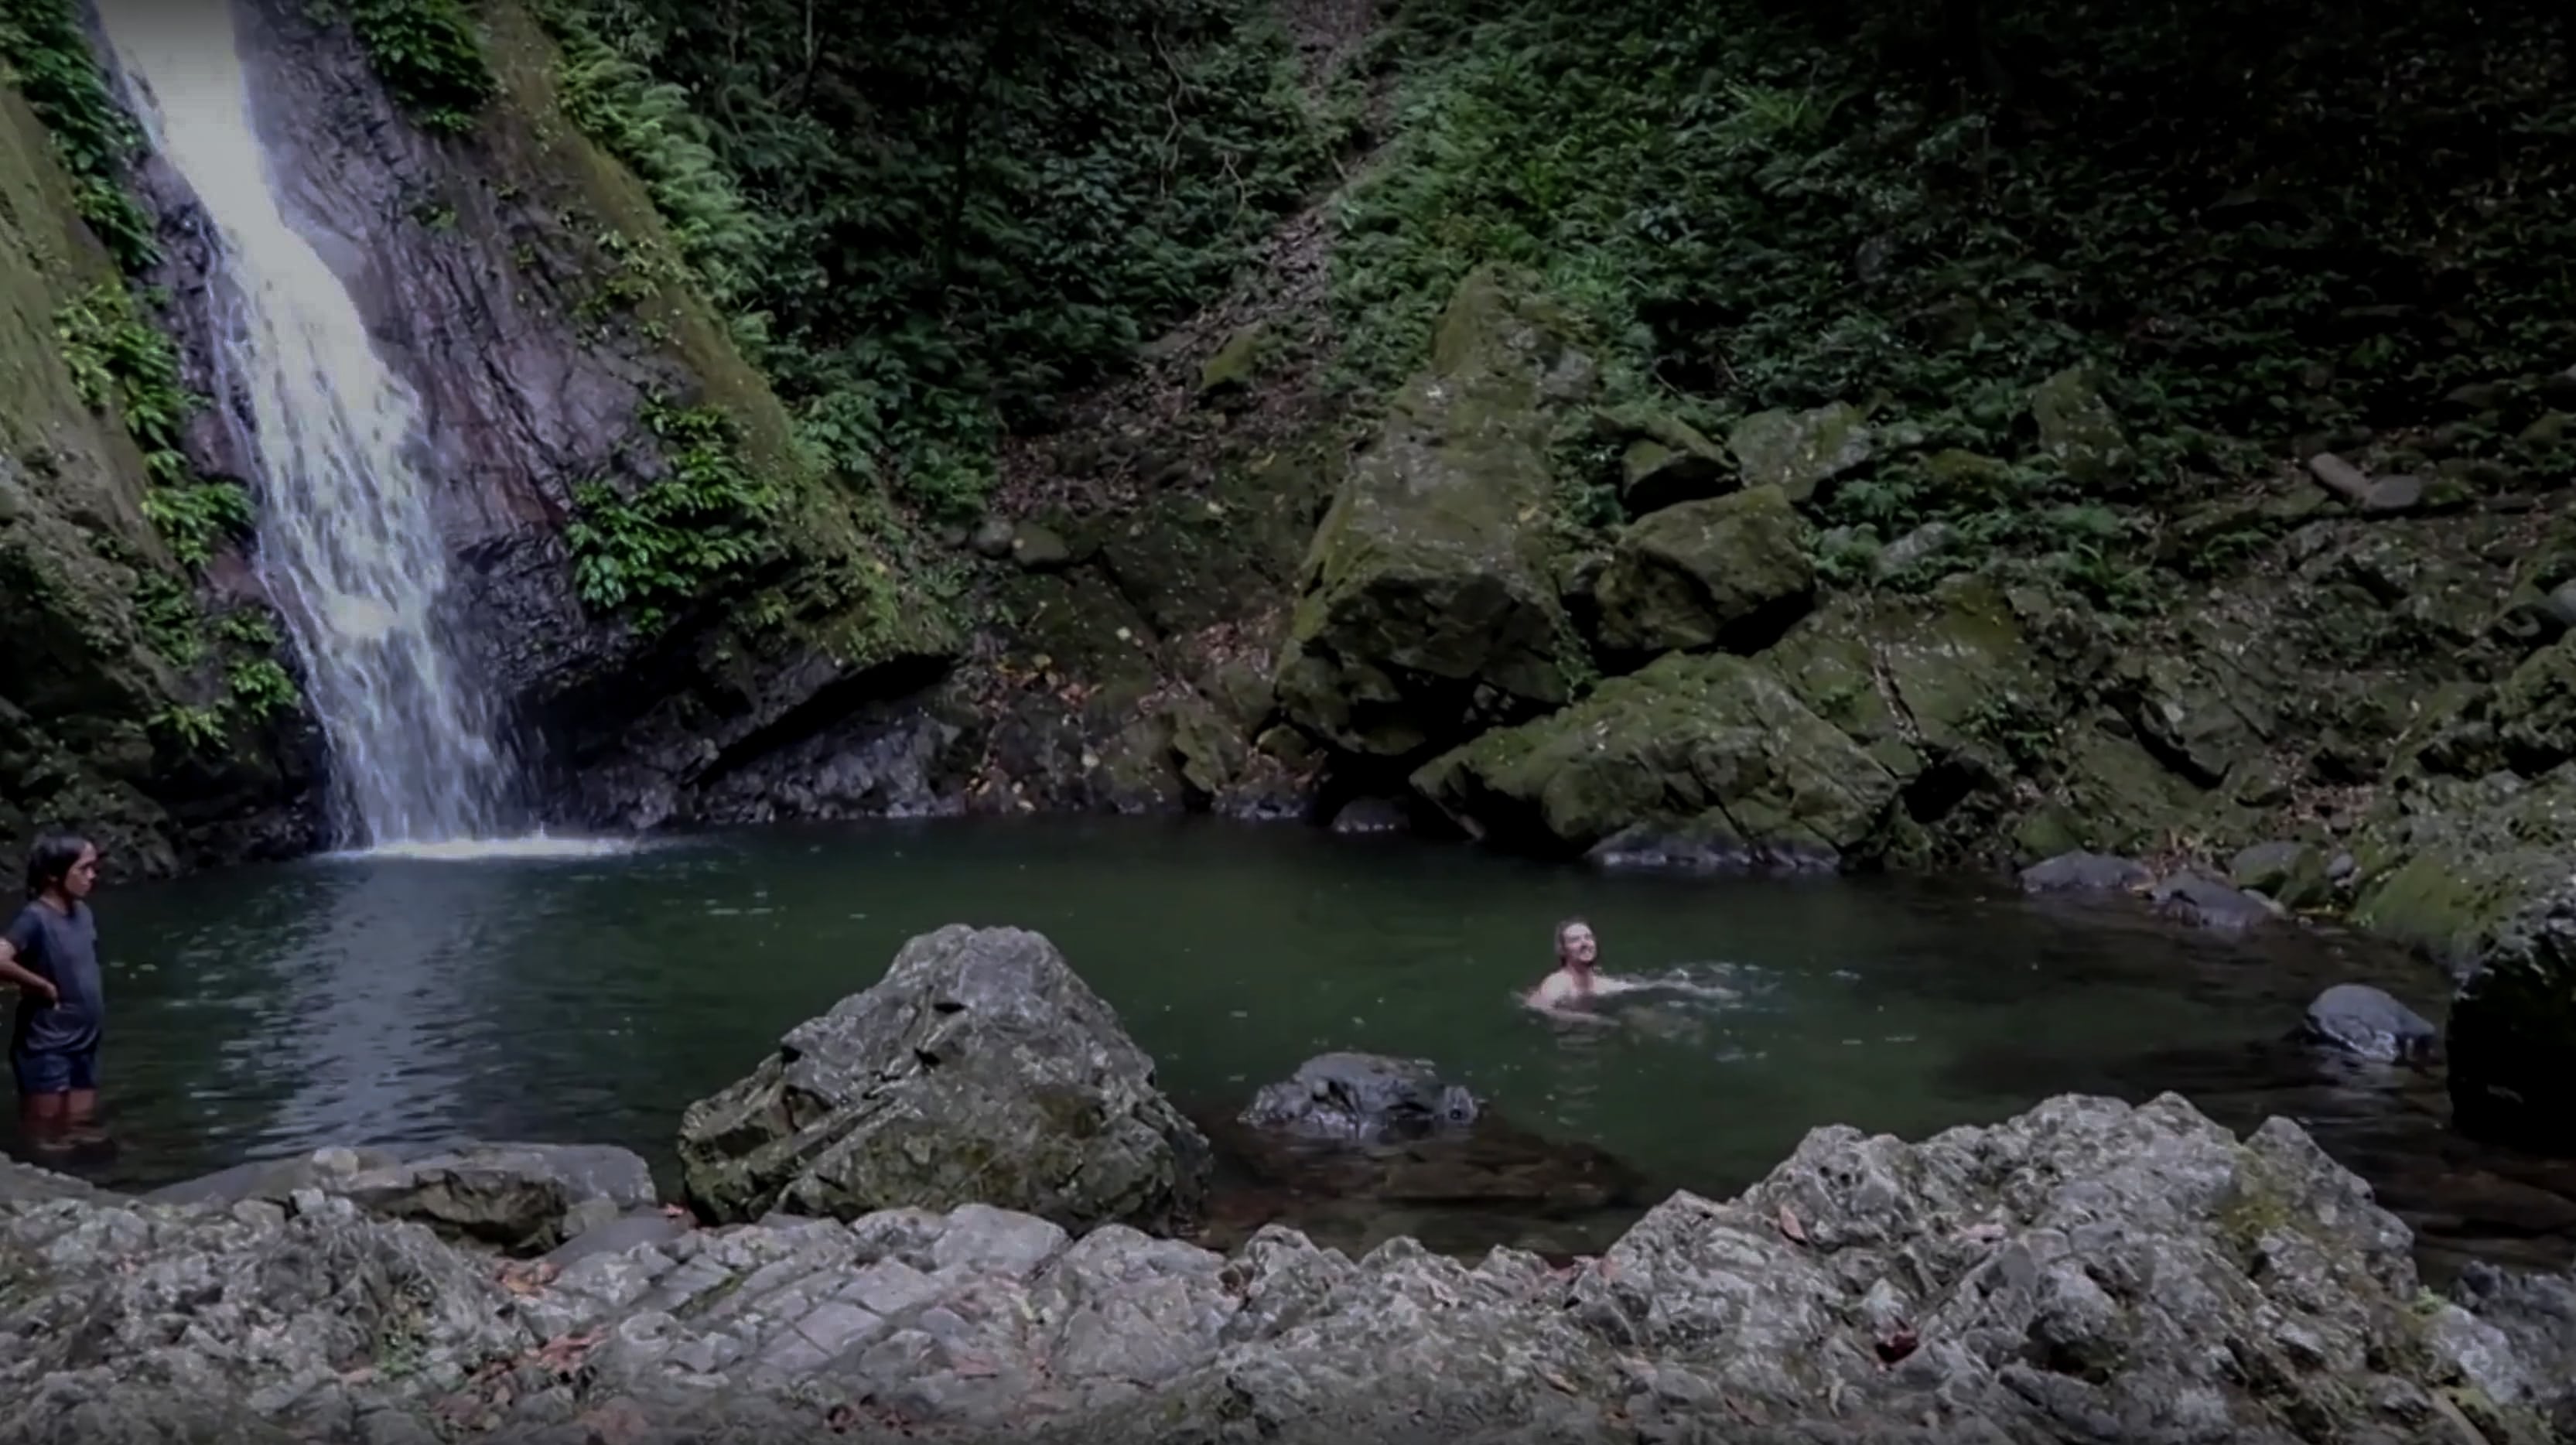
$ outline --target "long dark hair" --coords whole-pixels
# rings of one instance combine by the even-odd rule
[[[33,899],[60,885],[85,851],[92,846],[87,838],[66,832],[48,832],[37,839],[30,851],[25,873],[26,897]]]

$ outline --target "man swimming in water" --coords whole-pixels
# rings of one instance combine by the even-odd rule
[[[1590,1002],[1595,994],[1594,966],[1598,953],[1597,940],[1590,925],[1579,918],[1561,922],[1556,931],[1555,949],[1558,967],[1544,978],[1527,998],[1530,1007],[1554,1012]]]

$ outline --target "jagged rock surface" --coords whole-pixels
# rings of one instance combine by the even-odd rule
[[[2467,1307],[2419,1288],[2404,1229],[2294,1125],[2276,1120],[2242,1142],[2171,1095],[2141,1107],[2070,1095],[1996,1126],[1954,1129],[1917,1145],[1826,1127],[1736,1201],[1674,1195],[1600,1259],[1565,1270],[1501,1249],[1472,1266],[1397,1240],[1355,1261],[1273,1228],[1229,1258],[1111,1224],[1074,1240],[1048,1221],[978,1205],[704,1230],[534,1273],[477,1259],[318,1192],[215,1210],[58,1200],[0,1207],[11,1272],[0,1283],[0,1437],[13,1441],[337,1438],[554,1442],[873,1438],[1106,1442],[1488,1440],[2158,1442],[2315,1440],[2542,1445],[2568,1397],[2566,1281],[2471,1276]]]
[[[1109,1221],[1176,1229],[1202,1211],[1212,1160],[1205,1136],[1154,1088],[1154,1065],[1048,940],[1028,931],[950,926],[908,942],[880,982],[791,1031],[752,1075],[686,1111],[679,1140],[685,1185],[692,1204],[712,1220],[751,1220],[772,1209],[846,1218],[900,1205],[940,1209],[979,1201],[1023,1209],[1080,1229]]]

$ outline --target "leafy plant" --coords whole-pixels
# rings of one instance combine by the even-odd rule
[[[0,66],[45,126],[56,153],[72,176],[77,211],[127,274],[140,274],[159,262],[152,221],[124,187],[125,172],[144,144],[140,130],[115,102],[88,46],[75,0],[0,0]]]
[[[778,545],[770,526],[784,502],[780,488],[751,469],[744,460],[740,427],[728,414],[713,406],[682,409],[658,401],[646,404],[641,420],[661,443],[665,474],[625,491],[602,479],[575,488],[576,515],[565,531],[583,603],[599,611],[623,613],[639,628],[651,632],[669,623],[676,609],[740,574]]]
[[[1292,51],[1258,0],[981,0],[963,7],[878,2],[819,28],[802,0],[758,0],[723,8],[661,0],[549,0],[539,11],[564,49],[565,108],[583,130],[638,171],[700,278],[731,310],[818,454],[849,476],[883,476],[926,511],[963,516],[981,505],[1002,430],[1046,420],[1061,397],[1129,359],[1137,345],[1226,282],[1258,236],[1324,174],[1332,133],[1296,87]]]
[[[253,517],[248,497],[239,485],[195,477],[182,450],[182,429],[202,401],[180,385],[178,358],[166,334],[141,314],[130,291],[117,283],[102,283],[75,296],[58,309],[54,324],[60,352],[86,405],[116,415],[143,451],[147,478],[143,509],[176,558],[190,567],[203,565],[226,541],[248,534]]]
[[[456,0],[338,0],[370,62],[395,100],[426,130],[455,134],[472,131],[483,108],[499,89],[472,24]]]

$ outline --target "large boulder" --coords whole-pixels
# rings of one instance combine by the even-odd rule
[[[1476,837],[1581,852],[1654,834],[1691,840],[1702,854],[1757,863],[1830,863],[1863,859],[1881,840],[1900,785],[1884,765],[1802,703],[1777,674],[1761,663],[1724,655],[1665,657],[1637,673],[1608,681],[1582,702],[1535,723],[1492,732],[1421,767],[1411,780],[1418,791]]]
[[[1463,284],[1440,323],[1432,366],[1401,390],[1377,439],[1351,467],[1313,540],[1277,673],[1277,699],[1285,718],[1340,749],[1369,756],[1400,757],[1458,740],[1490,713],[1525,715],[1563,703],[1583,664],[1581,645],[1560,604],[1548,518],[1556,500],[1548,450],[1560,405],[1589,391],[1593,364],[1566,343],[1568,321],[1517,278],[1488,268]]]
[[[1625,527],[1596,588],[1601,642],[1614,652],[1651,653],[1724,645],[1735,651],[1754,651],[1774,640],[1810,604],[1816,577],[1809,553],[1810,529],[1777,486],[1761,486],[1726,496],[1667,507]]]
[[[1399,1238],[1355,1260],[1273,1227],[1230,1257],[1112,1224],[1075,1238],[1050,1221],[980,1205],[704,1230],[503,1279],[427,1235],[311,1193],[226,1216],[63,1201],[0,1207],[0,1438],[13,1443],[333,1439],[729,1445],[912,1438],[1152,1445],[1243,1439],[1337,1445],[1417,1439],[1751,1441],[2148,1445],[2201,1441],[2544,1445],[2570,1391],[2567,1284],[2472,1274],[2458,1302],[2422,1289],[2403,1228],[2296,1126],[2277,1119],[2242,1141],[2169,1094],[2145,1105],[2063,1096],[1996,1126],[1953,1129],[1916,1144],[1829,1126],[1734,1201],[1675,1194],[1598,1259],[1563,1269],[1509,1248],[1467,1265]]]
[[[1154,1064],[1047,939],[1030,931],[949,926],[907,942],[881,982],[788,1032],[776,1052],[748,1077],[686,1110],[678,1146],[687,1196],[702,1218],[752,1220],[770,1211],[848,1218],[897,1207],[948,1208],[974,1201],[1025,1211],[1078,1230],[1116,1221],[1166,1233],[1192,1225],[1204,1207],[1211,1163],[1206,1138],[1154,1087]]]
[[[2576,1153],[2576,1031],[2576,843],[2576,763],[2568,763],[2534,781],[2498,774],[2473,782],[2423,778],[2370,821],[2356,846],[2363,886],[2351,916],[2357,924],[2406,941],[2449,966],[2462,983],[2450,1009],[2444,1050],[2455,1125],[2472,1136],[2557,1153]]]

